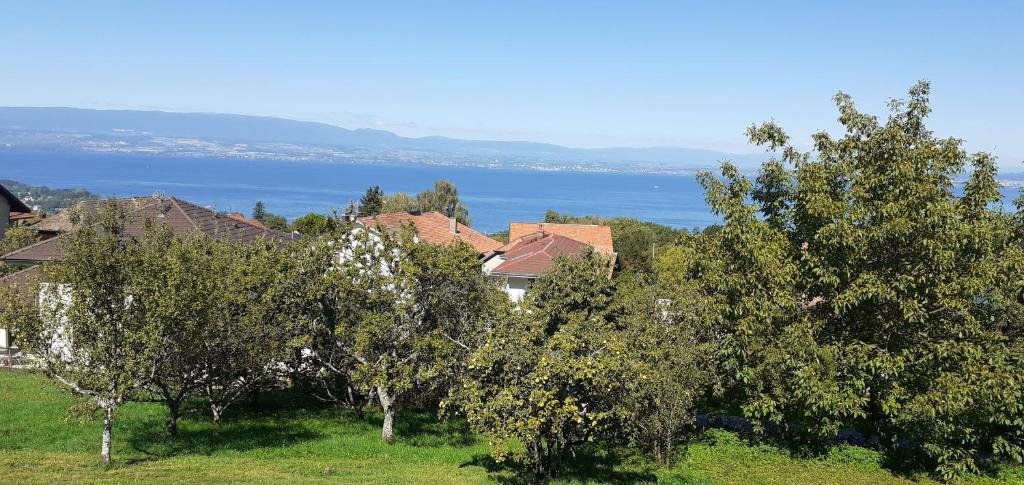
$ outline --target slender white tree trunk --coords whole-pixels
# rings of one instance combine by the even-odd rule
[[[110,465],[112,460],[111,457],[112,435],[112,431],[114,408],[112,405],[104,406],[105,413],[101,452],[102,460],[104,465]]]
[[[382,438],[384,442],[389,443],[393,442],[393,435],[394,409],[394,398],[382,387],[378,387],[378,397],[384,413],[384,417],[382,429]]]

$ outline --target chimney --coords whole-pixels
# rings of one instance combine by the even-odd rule
[[[450,233],[454,235],[458,233],[457,226],[457,222],[455,217],[450,217],[449,219],[449,223]]]

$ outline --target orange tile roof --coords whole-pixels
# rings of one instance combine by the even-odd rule
[[[491,270],[491,274],[514,276],[538,277],[549,271],[553,265],[554,259],[560,256],[572,256],[580,254],[587,248],[587,244],[558,234],[537,232],[512,241],[499,249],[496,256],[502,258],[503,262]]]
[[[267,229],[267,226],[260,221],[255,219],[248,219],[243,215],[236,212],[227,214],[228,217],[239,222],[245,223],[251,225],[260,229]]]
[[[465,242],[482,254],[490,252],[500,247],[501,243],[490,238],[460,223],[456,224],[456,234],[452,234],[449,218],[437,211],[422,213],[397,212],[358,218],[359,222],[367,226],[382,226],[393,232],[401,230],[402,226],[409,223],[413,223],[418,237],[421,241],[433,244],[446,245],[453,243],[457,239]]]
[[[572,224],[538,223],[512,222],[509,226],[509,240],[514,241],[527,235],[538,232],[542,232],[556,234],[591,245],[599,251],[607,253],[614,252],[611,230],[610,226],[594,225]]]

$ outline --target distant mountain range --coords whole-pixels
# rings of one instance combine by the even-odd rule
[[[673,147],[579,149],[544,143],[515,141],[466,140],[435,136],[417,138],[403,137],[387,131],[371,129],[347,129],[327,124],[270,117],[209,113],[182,113],[155,111],[105,110],[51,107],[0,107],[0,147],[57,148],[125,152],[170,152],[187,155],[203,155],[269,157],[278,154],[286,158],[340,160],[372,159],[379,162],[390,157],[399,161],[424,162],[439,164],[495,166],[524,166],[530,168],[657,171],[684,171],[717,166],[719,161],[727,159],[746,169],[754,167],[767,158],[762,154],[732,154],[708,150]]]

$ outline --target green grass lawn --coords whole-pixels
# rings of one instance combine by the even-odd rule
[[[372,415],[362,421],[346,412],[285,393],[267,395],[257,404],[238,407],[218,428],[200,411],[182,420],[178,439],[171,440],[163,434],[164,408],[155,404],[129,404],[120,410],[114,430],[114,466],[107,469],[98,464],[101,422],[69,419],[68,409],[75,401],[69,393],[40,374],[0,372],[0,483],[25,483],[98,482],[105,483],[193,483],[226,482],[289,483],[521,483],[517,470],[495,464],[488,456],[487,445],[458,422],[440,422],[429,412],[403,412],[396,426],[398,440],[390,446],[379,442],[379,420]],[[848,484],[916,483],[881,469],[877,452],[855,447],[838,448],[827,456],[814,459],[794,458],[774,447],[748,444],[728,432],[711,432],[689,448],[676,467],[660,470],[641,458],[599,455],[582,457],[580,464],[564,472],[569,482],[647,482],[713,484]],[[1014,468],[997,477],[977,478],[974,483],[1024,483],[1024,473]],[[917,476],[917,483],[931,483]]]

